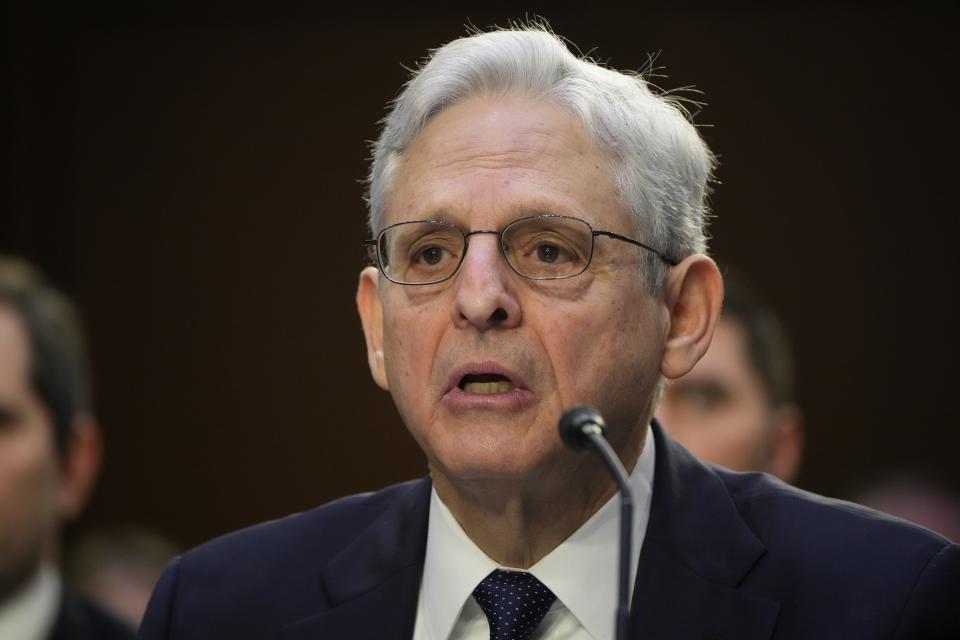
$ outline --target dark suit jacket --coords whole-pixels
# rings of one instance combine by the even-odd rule
[[[960,547],[921,528],[854,505],[802,492],[762,474],[738,474],[700,463],[654,424],[657,453],[651,514],[640,557],[631,616],[632,634],[637,638],[728,638],[732,640],[815,638],[960,638]],[[411,638],[424,559],[431,484],[424,478],[372,493],[345,498],[314,510],[227,535],[175,559],[159,581],[140,632],[141,640],[247,638],[388,640]]]
[[[65,589],[57,617],[48,640],[134,640],[135,631],[99,607],[69,589]]]

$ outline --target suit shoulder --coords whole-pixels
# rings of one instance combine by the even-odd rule
[[[820,585],[820,593],[836,593],[832,597],[841,599],[875,592],[876,603],[889,596],[892,601],[904,601],[938,555],[957,548],[949,540],[916,524],[846,501],[829,498],[798,489],[766,474],[752,473],[742,474],[716,469],[721,479],[728,487],[733,500],[744,521],[766,548],[766,555],[760,562],[760,576],[765,568],[780,576],[789,576],[795,587]]]
[[[389,506],[402,496],[421,486],[426,480],[421,479],[398,484],[376,491],[342,497],[310,510],[248,527],[218,537],[187,552],[182,559],[185,565],[210,562],[221,563],[228,560],[232,564],[247,557],[258,562],[268,558],[274,562],[281,556],[292,554],[298,556],[308,547],[312,556],[322,562],[353,540],[357,534],[368,526]]]
[[[796,488],[766,474],[758,473],[737,473],[713,467],[727,487],[738,510],[760,539],[768,544],[785,537],[794,547],[803,540],[816,541],[816,547],[824,552],[832,547],[842,548],[851,544],[864,549],[872,548],[871,540],[885,544],[893,543],[925,551],[928,558],[949,543],[947,539],[918,525],[851,502],[826,497]]]
[[[826,539],[841,547],[847,544],[863,545],[865,536],[876,536],[885,541],[924,548],[930,556],[950,542],[946,538],[915,524],[854,503],[826,497],[799,489],[764,473],[738,473],[715,467],[713,468],[727,487],[738,510],[761,540],[793,533],[789,538],[807,538],[816,533],[822,547]]]
[[[918,525],[855,504],[802,491],[762,473],[741,474],[713,468],[726,487],[742,519],[767,550],[742,586],[749,590],[770,595],[783,604],[781,623],[790,628],[809,628],[825,611],[835,628],[869,628],[891,637],[954,637],[960,625],[955,607],[949,604],[960,590],[960,548],[945,538]],[[818,637],[821,633],[810,630],[809,637]],[[944,628],[951,630],[946,636],[940,633]]]
[[[412,500],[419,503],[429,489],[429,480],[423,479],[389,487],[380,491],[341,498],[315,509],[226,534],[189,551],[172,561],[158,583],[140,631],[140,638],[243,638],[266,637],[286,624],[315,612],[324,599],[320,577],[321,570],[393,507]]]

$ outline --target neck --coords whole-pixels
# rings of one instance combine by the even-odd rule
[[[551,472],[540,473],[530,478],[504,480],[490,479],[458,481],[431,465],[431,473],[437,493],[470,539],[488,556],[501,566],[528,569],[567,539],[615,494],[617,488],[604,465],[595,455],[565,454],[567,464],[555,466]],[[634,443],[629,444],[617,452],[627,469],[633,469],[642,450],[646,432],[644,428]]]

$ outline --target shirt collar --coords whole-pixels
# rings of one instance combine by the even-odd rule
[[[427,629],[426,638],[447,639],[465,602],[479,582],[499,566],[474,544],[464,532],[449,510],[442,502],[434,489],[431,496],[426,552],[420,602],[422,619]]]
[[[54,623],[61,596],[61,582],[58,572],[51,566],[44,564],[25,585],[0,605],[0,638],[20,638],[28,640],[40,640],[46,637]]]
[[[619,497],[615,495],[566,540],[528,570],[548,587],[594,638],[612,638],[615,634],[615,614],[618,595],[615,576],[618,569]],[[429,638],[444,639],[448,637],[465,603],[481,580],[500,566],[473,543],[434,490],[431,496],[425,564],[421,590],[419,614]],[[629,478],[634,497],[633,536],[630,585],[634,584],[637,564],[649,517],[655,461],[654,438],[649,426],[643,450]]]

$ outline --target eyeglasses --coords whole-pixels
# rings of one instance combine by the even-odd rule
[[[401,222],[384,228],[376,237],[362,241],[383,275],[392,282],[404,285],[426,285],[440,283],[452,277],[463,262],[471,236],[482,234],[498,234],[501,253],[511,268],[521,276],[535,280],[547,280],[571,278],[581,274],[589,267],[593,256],[595,237],[602,236],[618,239],[652,252],[669,265],[675,266],[678,262],[643,243],[614,232],[594,229],[586,222],[578,218],[559,215],[538,215],[515,220],[500,230],[481,230],[466,232],[452,224],[437,220]]]

